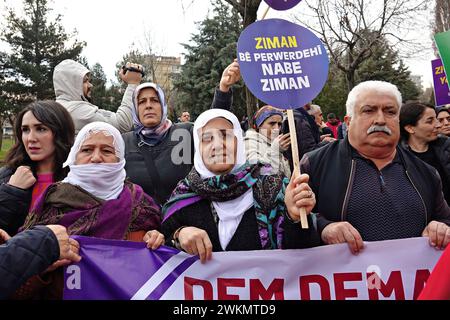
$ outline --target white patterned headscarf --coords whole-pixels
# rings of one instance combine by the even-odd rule
[[[220,109],[211,109],[202,113],[197,119],[194,124],[194,145],[195,149],[194,162],[194,166],[196,170],[200,175],[203,180],[217,175],[207,169],[203,161],[200,150],[200,143],[201,129],[211,120],[217,118],[224,118],[231,122],[233,126],[233,132],[237,141],[237,151],[235,164],[231,172],[233,173],[246,163],[245,146],[242,130],[239,122],[236,116],[232,113],[228,111]],[[254,205],[254,201],[252,187],[246,193],[232,200],[220,202],[214,200],[212,203],[219,217],[218,232],[221,245],[224,251],[231,240],[245,212]]]
[[[79,186],[90,193],[99,198],[105,200],[117,199],[123,189],[126,176],[125,168],[125,144],[120,133],[116,128],[109,124],[104,122],[92,122],[81,129],[77,136],[74,144],[71,149],[67,160],[63,165],[63,167],[69,166],[70,172],[63,182]],[[94,134],[101,132],[106,136],[112,136],[115,154],[119,160],[117,163],[102,163],[76,164],[76,157],[82,146],[85,141]]]

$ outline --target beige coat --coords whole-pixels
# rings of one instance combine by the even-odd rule
[[[89,123],[96,121],[101,121],[106,122],[114,126],[122,133],[131,131],[133,123],[132,120],[132,95],[137,85],[128,85],[123,97],[121,104],[116,112],[101,109],[97,106],[92,104],[85,99],[83,95],[83,79],[86,74],[90,72],[88,69],[78,62],[71,60],[64,60],[54,68],[53,81],[56,98],[56,101],[65,107],[71,115],[75,125],[75,132],[78,133],[82,127]]]
[[[263,135],[259,133],[252,129],[246,131],[244,139],[245,143],[246,153],[246,157],[249,162],[253,164],[257,162],[257,161],[271,165],[274,173],[278,173],[280,170],[286,177],[290,178],[291,174],[289,164],[280,151],[278,143],[272,143]]]

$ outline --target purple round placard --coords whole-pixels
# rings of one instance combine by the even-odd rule
[[[265,0],[266,3],[273,9],[282,11],[283,10],[287,10],[292,8],[298,4],[302,0]]]
[[[246,85],[257,98],[275,107],[286,109],[295,109],[311,101],[320,93],[328,77],[328,66],[329,62],[327,53],[321,40],[305,27],[280,19],[269,19],[256,22],[250,25],[241,33],[237,47],[237,54],[242,76]]]

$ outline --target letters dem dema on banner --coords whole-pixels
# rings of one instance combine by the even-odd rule
[[[329,62],[327,53],[321,40],[305,27],[280,19],[269,19],[256,22],[250,25],[242,32],[238,42],[237,53],[242,76],[249,90],[259,99],[272,106],[284,109],[295,109],[313,100],[321,91],[328,77],[328,66]]]

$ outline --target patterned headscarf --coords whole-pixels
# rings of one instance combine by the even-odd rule
[[[254,129],[258,129],[264,122],[266,119],[272,116],[277,115],[281,116],[283,119],[283,114],[281,110],[278,109],[267,105],[262,107],[255,113],[253,122],[254,124]]]
[[[266,249],[281,248],[283,213],[285,209],[284,200],[284,194],[285,182],[282,176],[267,176],[268,171],[260,164],[251,166],[245,162],[245,147],[239,122],[235,115],[226,110],[212,109],[201,114],[197,119],[194,125],[194,144],[195,150],[194,167],[186,178],[180,182],[168,202],[163,208],[164,220],[182,208],[203,199],[207,199],[211,201],[219,217],[218,233],[222,249],[225,249],[235,232],[245,212],[253,206],[255,209],[262,248]],[[200,143],[201,129],[210,121],[216,118],[225,118],[233,124],[233,132],[237,141],[237,152],[235,165],[230,174],[216,175],[207,169],[203,161],[200,151]]]
[[[171,197],[162,209],[164,220],[166,220],[183,208],[205,199],[214,202],[221,202],[233,200],[245,194],[248,190],[252,190],[254,207],[262,249],[281,249],[284,231],[282,225],[286,208],[284,200],[285,190],[289,182],[287,178],[282,174],[270,175],[270,167],[260,163],[253,165],[247,163],[234,173],[202,179],[197,171],[193,168],[186,178],[179,182]],[[221,240],[222,248],[225,249],[223,245]]]
[[[165,96],[163,91],[160,86],[154,83],[141,83],[135,90],[133,94],[133,110],[132,114],[134,126],[134,132],[143,139],[144,142],[152,146],[158,144],[165,136],[167,132],[173,124],[167,117],[168,112],[168,108],[165,100]],[[162,116],[161,120],[159,124],[153,127],[145,127],[142,123],[139,118],[138,101],[139,94],[142,90],[148,88],[154,89],[157,93],[162,109]]]

